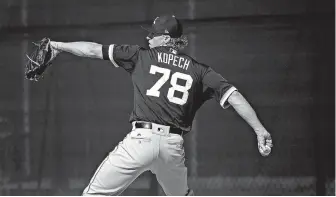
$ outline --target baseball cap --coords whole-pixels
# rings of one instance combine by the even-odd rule
[[[173,15],[165,15],[157,17],[156,17],[154,21],[153,22],[152,27],[148,29],[141,27],[146,30],[150,33],[152,37],[156,35],[168,35],[173,38],[177,38],[181,36],[183,32],[183,29],[181,24],[177,18]]]

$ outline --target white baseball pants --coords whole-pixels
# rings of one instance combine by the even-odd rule
[[[187,169],[184,163],[185,161],[185,155],[182,136],[169,133],[169,127],[162,125],[152,123],[152,129],[136,128],[134,126],[135,122],[132,123],[133,128],[131,132],[125,137],[105,159],[100,165],[96,171],[89,184],[83,192],[83,195],[119,195],[142,173],[148,170],[155,174],[159,183],[162,187],[166,195],[173,195],[184,196],[193,192],[188,189],[187,180]]]

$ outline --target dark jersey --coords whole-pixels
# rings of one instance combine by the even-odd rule
[[[151,49],[145,49],[135,45],[110,45],[108,54],[111,61],[116,67],[121,67],[131,74],[134,90],[134,108],[129,121],[146,121],[165,125],[181,129],[187,132],[191,131],[191,126],[196,112],[205,101],[214,97],[224,109],[229,106],[227,100],[231,93],[237,89],[210,67],[206,65],[199,63],[192,58],[184,54],[179,54],[174,50],[168,47],[158,47]]]

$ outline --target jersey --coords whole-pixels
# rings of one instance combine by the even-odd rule
[[[191,130],[192,122],[197,111],[202,105],[206,101],[213,98],[224,108],[230,106],[227,101],[232,92],[236,91],[236,88],[218,73],[208,66],[199,62],[185,54],[179,53],[175,50],[169,47],[163,46],[150,49],[145,49],[136,45],[110,45],[108,48],[108,57],[114,66],[124,68],[131,76],[134,89],[134,108],[130,117],[130,122],[135,121],[146,121],[169,126],[180,129],[187,133]]]

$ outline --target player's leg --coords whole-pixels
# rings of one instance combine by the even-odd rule
[[[89,184],[83,192],[83,195],[118,195],[122,193],[140,174],[147,170],[150,163],[153,159],[153,151],[150,137],[148,138],[137,139],[132,137],[132,133],[135,131],[132,131],[121,143],[109,154],[101,164],[96,171]]]
[[[157,179],[159,183],[162,187],[166,195],[180,196],[187,195],[193,195],[193,191],[189,189],[187,182],[187,169],[185,165],[184,151],[183,144],[183,138],[175,134],[170,135],[162,137],[160,145],[160,157],[156,161],[151,167],[151,171],[155,174]]]
[[[189,195],[194,192],[188,188],[187,181],[187,171],[186,167],[170,166],[167,165],[161,161],[157,161],[156,165],[155,166],[155,171],[153,168],[152,172],[157,175],[156,176],[157,180],[161,186],[166,195],[173,196],[180,196]]]

